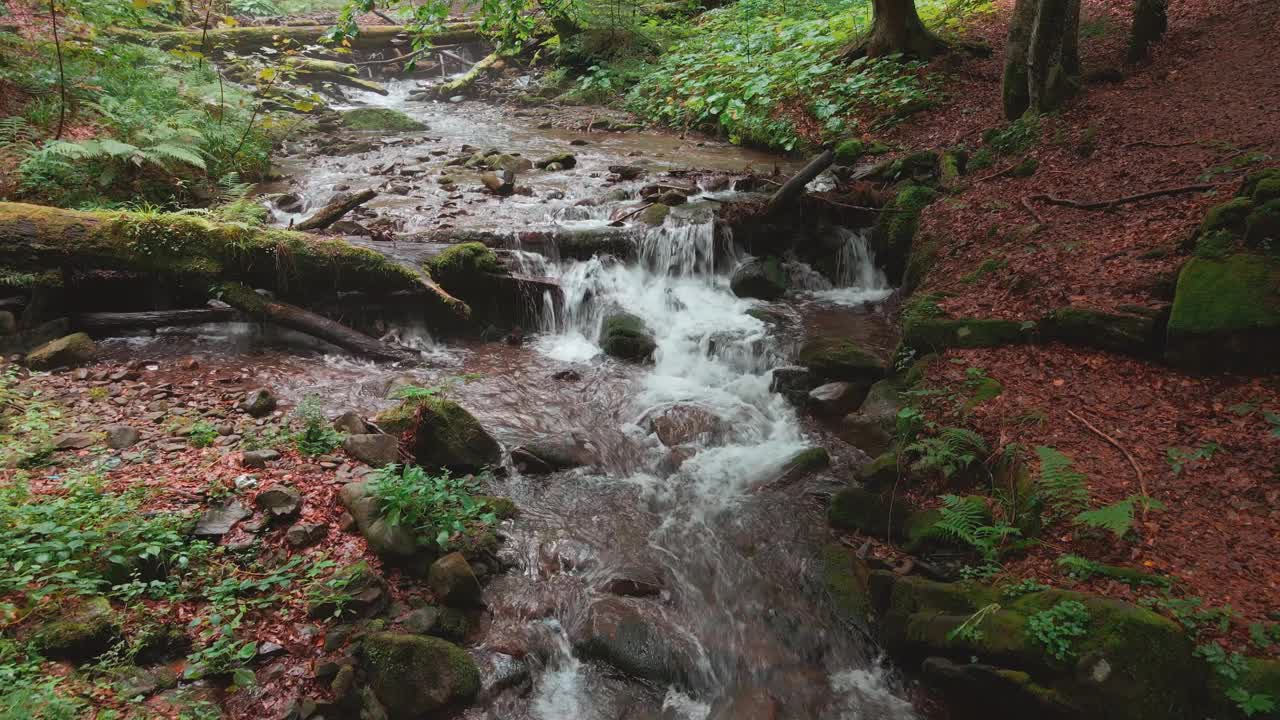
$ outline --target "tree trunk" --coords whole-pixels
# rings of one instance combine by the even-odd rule
[[[1136,0],[1134,18],[1130,38],[1128,54],[1129,62],[1138,62],[1146,58],[1152,45],[1159,41],[1168,29],[1167,0]]]
[[[873,0],[873,23],[871,32],[865,42],[865,54],[869,57],[876,57],[898,53],[915,58],[929,58],[945,49],[947,44],[926,29],[919,17],[914,0]]]
[[[221,288],[220,298],[229,305],[259,320],[269,322],[319,338],[354,354],[372,359],[396,361],[409,359],[411,355],[330,319],[289,304],[269,299],[240,283],[226,283]]]
[[[828,148],[783,184],[770,199],[764,211],[766,217],[776,214],[797,202],[804,192],[805,187],[822,172],[831,165],[834,159],[834,151]]]
[[[108,334],[122,330],[143,328],[150,329],[166,327],[232,321],[242,316],[232,307],[210,307],[204,308],[134,312],[106,312],[82,313],[74,316],[74,323],[76,327],[92,334]]]
[[[364,291],[378,295],[408,290],[423,293],[428,301],[424,311],[445,321],[469,318],[469,307],[437,286],[426,275],[394,261],[376,251],[355,246],[337,238],[323,238],[297,232],[214,223],[189,215],[146,215],[124,212],[82,212],[21,203],[0,203],[0,267],[29,272],[63,268],[133,271],[202,282],[229,280],[269,289],[286,298],[331,297],[339,291]]]
[[[474,83],[499,61],[500,57],[497,52],[493,52],[474,64],[466,73],[454,80],[437,87],[437,95],[441,97],[447,97],[468,89]]]
[[[1007,119],[1014,121],[1028,110],[1039,113],[1058,109],[1078,87],[1078,77],[1081,71],[1078,46],[1079,0],[1018,0],[1011,21],[1007,44],[1002,93],[1002,104]]]
[[[330,226],[356,207],[376,197],[377,193],[370,188],[356,193],[341,193],[328,203],[310,216],[293,227],[296,231],[307,231],[323,229]]]
[[[206,39],[210,51],[233,51],[242,53],[264,47],[271,47],[276,40],[290,40],[302,45],[318,44],[331,27],[323,25],[309,26],[245,26],[222,28],[209,28]],[[202,31],[176,31],[158,32],[115,30],[114,35],[143,43],[151,42],[163,49],[171,49],[184,46],[200,47]],[[407,31],[403,26],[364,26],[350,42],[350,49],[358,51],[368,51],[387,48],[391,41]],[[483,40],[475,23],[458,23],[445,26],[441,31],[430,35],[429,40],[434,44],[451,44],[463,42],[478,42]]]

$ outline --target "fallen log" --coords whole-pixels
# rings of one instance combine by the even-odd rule
[[[359,356],[377,360],[401,361],[411,359],[410,353],[391,346],[330,319],[293,305],[270,299],[239,283],[224,283],[220,289],[220,300],[254,318],[316,337]]]
[[[324,229],[336,222],[356,207],[376,197],[377,193],[369,188],[356,193],[341,193],[306,219],[295,225],[293,229],[299,231],[307,231]]]
[[[1084,210],[1106,210],[1122,205],[1153,198],[1193,192],[1205,192],[1215,189],[1215,184],[1194,184],[1145,192],[1101,201],[1089,202],[1057,197],[1047,194],[1039,194],[1028,196],[1028,200],[1037,200],[1050,204]]]
[[[292,70],[294,80],[315,86],[327,82],[373,92],[385,96],[390,92],[382,83],[359,77],[358,66],[346,62],[294,56],[284,58],[284,64]]]
[[[500,57],[497,52],[493,52],[474,64],[466,73],[454,80],[437,87],[437,95],[442,97],[449,96],[469,88],[474,82],[499,61]]]
[[[776,214],[796,203],[803,193],[806,186],[822,172],[834,162],[834,151],[829,147],[812,160],[803,168],[789,179],[776,191],[767,204],[763,214],[767,216]]]
[[[203,308],[133,312],[106,312],[82,313],[73,317],[74,326],[93,335],[109,334],[123,330],[138,329],[153,329],[165,327],[234,321],[242,317],[239,311],[230,307],[211,307]]]
[[[272,290],[283,297],[331,296],[339,291],[361,290],[380,295],[407,290],[422,293],[427,299],[426,312],[453,321],[470,317],[468,305],[444,291],[421,272],[401,264],[371,249],[357,247],[339,238],[324,238],[299,232],[214,223],[200,217],[178,214],[148,215],[118,211],[84,212],[20,203],[0,203],[0,266],[19,271],[40,272],[65,268],[134,271],[202,282],[230,280]]]
[[[302,45],[319,44],[330,30],[331,26],[311,25],[307,26],[247,26],[209,29],[204,41],[210,50],[248,51],[286,41]],[[202,30],[193,30],[150,33],[143,31],[119,31],[115,34],[140,42],[150,41],[162,49],[171,49],[183,46],[198,48],[202,47]],[[361,27],[358,34],[349,40],[349,48],[359,51],[368,51],[387,47],[397,38],[407,33],[403,25]],[[430,34],[431,44],[450,44],[483,41],[475,23],[458,23],[446,26],[439,32]]]

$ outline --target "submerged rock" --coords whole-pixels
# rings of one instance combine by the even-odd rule
[[[27,353],[24,363],[33,370],[46,370],[62,367],[76,367],[92,360],[97,351],[97,346],[86,333],[81,332],[65,336],[45,343]]]
[[[530,474],[545,474],[595,464],[598,460],[597,455],[574,434],[541,439],[511,450],[511,459],[523,473]]]
[[[368,635],[363,644],[362,666],[368,678],[368,686],[386,711],[388,720],[412,720],[441,709],[468,703],[474,699],[480,688],[479,670],[470,656],[462,649],[446,641],[434,637],[386,632]]]
[[[656,349],[656,342],[641,318],[629,313],[614,313],[604,319],[601,334],[601,346],[605,353],[616,358],[633,362],[648,362]]]
[[[780,262],[776,257],[752,258],[741,263],[733,272],[730,283],[731,290],[737,297],[767,300],[774,300],[783,296],[787,289],[787,279]]]
[[[535,163],[535,167],[542,169],[549,169],[549,166],[553,164],[559,165],[561,169],[570,169],[576,166],[577,162],[575,154],[570,153],[559,153],[540,160]]]
[[[690,680],[695,664],[695,654],[676,628],[664,626],[659,619],[648,616],[626,601],[615,597],[596,601],[590,606],[585,619],[573,634],[575,650],[584,657],[598,659],[636,677],[663,683],[682,683]]]

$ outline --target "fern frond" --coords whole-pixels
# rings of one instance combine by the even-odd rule
[[[202,170],[206,169],[206,162],[197,149],[189,146],[167,143],[161,143],[143,149],[143,157],[149,162],[163,167],[174,162],[194,167]]]
[[[1122,538],[1132,529],[1135,507],[1140,505],[1149,510],[1163,510],[1164,504],[1143,495],[1132,495],[1122,500],[1098,509],[1082,512],[1075,516],[1074,523],[1088,527],[1110,531],[1118,538]]]
[[[1088,507],[1089,496],[1085,484],[1086,476],[1074,469],[1072,459],[1054,448],[1045,446],[1037,446],[1035,450],[1040,462],[1040,470],[1038,488],[1051,515],[1057,518],[1066,517],[1082,511]]]
[[[972,454],[976,456],[988,455],[988,448],[984,439],[976,432],[965,428],[947,427],[940,432],[939,436],[947,445],[950,449],[958,454]]]
[[[139,152],[139,148],[135,145],[110,138],[103,138],[93,141],[85,142],[86,152],[93,156],[103,155],[118,159],[129,159]]]

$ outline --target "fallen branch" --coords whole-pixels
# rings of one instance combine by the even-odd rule
[[[240,310],[252,317],[317,337],[354,354],[377,360],[403,361],[412,357],[409,353],[391,346],[330,319],[289,304],[269,299],[240,283],[226,283],[221,288],[220,298],[230,306]]]
[[[1040,194],[1028,196],[1027,200],[1040,200],[1050,204],[1071,207],[1084,210],[1103,210],[1138,201],[1164,196],[1193,192],[1202,192],[1214,189],[1216,185],[1208,184],[1197,184],[1163,189],[1141,193],[1103,201],[1091,202],[1086,202],[1057,197],[1047,194]]]
[[[1047,225],[1047,224],[1040,214],[1039,214],[1031,203],[1031,196],[1025,196],[1020,199],[1021,204],[1036,221],[1041,225]]]
[[[437,96],[446,96],[467,89],[489,69],[499,61],[500,57],[497,52],[493,52],[474,64],[466,73],[454,80],[437,87]]]
[[[344,193],[339,195],[306,219],[295,225],[293,229],[299,231],[309,231],[327,228],[356,207],[376,197],[377,192],[367,189],[356,193]]]
[[[136,312],[109,312],[83,313],[73,317],[75,326],[91,334],[108,334],[122,330],[140,328],[155,329],[155,328],[231,321],[240,317],[240,313],[232,307],[211,307],[206,308]]]
[[[650,207],[652,207],[655,203],[651,202],[643,205],[621,216],[609,224],[616,226],[620,226],[627,220],[639,214]]]
[[[981,183],[1004,176],[1010,173],[1014,170],[1021,164],[1022,160],[1018,160],[1004,168],[995,172],[979,178],[974,182]]]
[[[1122,452],[1134,470],[1137,477],[1140,494],[1145,497],[1150,497],[1147,491],[1144,474],[1134,458],[1120,443],[1094,426],[1082,417],[1071,410],[1067,410],[1067,413],[1080,422],[1088,429],[1102,438]],[[1143,518],[1146,519],[1147,509],[1145,502],[1143,508]]]
[[[1170,143],[1165,143],[1153,141],[1141,140],[1123,144],[1121,147],[1125,149],[1136,147],[1174,148],[1198,144],[1202,140],[1197,139],[1193,140]]]
[[[834,162],[834,152],[831,148],[827,148],[781,186],[770,199],[764,211],[764,216],[771,216],[795,203],[803,193],[806,186]]]

